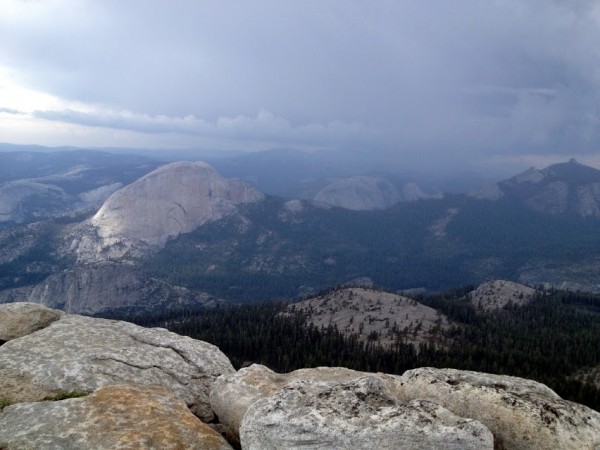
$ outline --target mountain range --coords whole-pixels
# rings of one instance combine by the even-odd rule
[[[163,163],[143,157],[79,152],[60,152],[51,165],[52,154],[26,154],[0,153],[0,157],[23,169],[3,171],[4,183],[0,185],[0,204],[19,205],[6,212],[4,225],[0,232],[0,301],[63,299],[54,305],[90,313],[123,307],[201,304],[219,299],[236,302],[309,296],[328,286],[366,282],[391,290],[436,290],[500,278],[526,283],[600,292],[596,274],[600,264],[600,171],[572,160],[540,170],[532,169],[507,180],[463,194],[425,195],[415,187],[410,198],[390,194],[374,208],[353,208],[356,202],[374,205],[372,190],[361,195],[355,184],[336,182],[337,198],[349,198],[342,188],[348,185],[354,202],[344,208],[332,200],[289,199],[264,194],[248,183],[224,178],[206,163],[190,162]],[[395,188],[378,179],[363,175],[353,178],[391,194]],[[130,299],[124,280],[136,279],[146,294]],[[15,195],[15,183],[43,185],[45,190],[32,194],[25,188]],[[75,294],[82,289],[89,294],[83,307]],[[111,302],[101,299],[104,289],[111,293]],[[95,198],[83,206],[84,196]],[[23,158],[37,161],[25,165]]]

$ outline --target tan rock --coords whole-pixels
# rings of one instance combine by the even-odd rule
[[[175,392],[196,415],[206,421],[212,420],[213,415],[208,396],[213,381],[221,374],[235,372],[227,357],[214,345],[175,334],[160,328],[148,329],[125,322],[91,318],[74,315],[65,315],[62,319],[35,333],[8,342],[0,347],[0,375],[4,376],[0,387],[0,398],[7,397],[12,401],[39,401],[63,392],[78,391],[91,392],[102,386],[129,383],[165,386]],[[24,393],[23,398],[16,397],[13,391]]]
[[[211,388],[210,397],[211,406],[223,426],[230,441],[235,442],[239,440],[239,430],[243,417],[250,406],[258,400],[272,395],[292,381],[297,380],[329,382],[343,382],[353,380],[367,373],[341,368],[324,367],[309,369],[302,369],[286,374],[279,374],[262,365],[254,364],[235,373],[222,376],[217,379]]]
[[[223,437],[192,414],[178,396],[164,387],[152,386],[116,385],[104,387],[85,397],[52,402],[24,403],[7,407],[0,414],[0,448],[13,449],[33,448],[38,449],[145,449],[232,449]]]
[[[63,313],[35,303],[19,302],[0,305],[0,340],[9,341],[32,333],[48,326],[55,321],[60,319]]]
[[[406,401],[417,398],[428,400],[443,406],[459,416],[475,419],[487,426],[494,433],[496,449],[533,450],[582,449],[595,450],[600,446],[600,413],[582,405],[561,399],[556,393],[544,385],[531,380],[514,377],[448,369],[422,368],[408,371],[395,381],[400,383],[396,392],[398,399]]]

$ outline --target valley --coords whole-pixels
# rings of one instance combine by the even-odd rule
[[[179,162],[159,165],[86,209],[73,200],[58,208],[39,210],[38,204],[19,200],[22,214],[4,222],[0,234],[0,303],[31,301],[69,312],[132,320],[145,325],[163,327],[220,345],[238,368],[249,362],[263,363],[283,372],[318,365],[340,365],[360,370],[398,372],[421,366],[450,367],[528,377],[543,381],[567,397],[598,408],[598,392],[588,371],[600,363],[597,316],[599,287],[596,270],[600,244],[597,188],[600,184],[600,171],[572,161],[537,171],[529,171],[475,192],[401,200],[385,207],[367,208],[342,207],[309,199],[289,199],[263,193],[245,182],[225,178],[204,162]],[[89,161],[84,184],[72,192],[87,192],[125,181],[119,174],[107,179],[100,168],[106,156],[96,163]],[[61,173],[75,174],[76,170],[61,166]],[[46,180],[64,179],[45,173]]]

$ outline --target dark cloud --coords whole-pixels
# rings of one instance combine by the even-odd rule
[[[91,113],[87,108],[36,112],[36,118],[147,133],[177,133],[235,140],[242,149],[244,139],[276,144],[345,149],[350,146],[413,161],[499,160],[520,155],[547,155],[597,154],[600,143],[600,9],[597,1],[508,0],[402,1],[363,2],[342,0],[293,2],[265,1],[180,0],[176,1],[56,0],[25,2],[6,0],[0,7],[0,60],[26,85],[69,101],[94,105]]]

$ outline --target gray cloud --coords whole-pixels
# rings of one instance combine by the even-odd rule
[[[236,140],[242,149],[244,140],[344,149],[350,146],[414,161],[436,158],[446,161],[487,160],[501,156],[598,153],[600,142],[600,10],[598,1],[519,0],[393,1],[367,2],[340,0],[306,2],[187,0],[128,1],[52,0],[25,3],[9,0],[0,7],[0,59],[24,84],[67,100],[97,105],[94,113],[71,110],[37,112],[35,117],[108,128],[129,129],[144,133],[178,133]],[[1,14],[5,4],[20,4],[17,14]]]
[[[376,132],[367,129],[363,124],[334,121],[324,125],[314,123],[295,127],[285,118],[279,117],[263,109],[254,117],[243,116],[229,117],[221,117],[211,122],[189,115],[185,117],[153,116],[122,111],[118,112],[112,111],[87,112],[68,109],[58,110],[34,111],[33,116],[40,119],[81,125],[89,127],[100,127],[110,129],[127,130],[146,133],[182,133],[188,135],[196,135],[208,138],[218,138],[242,141],[260,141],[274,145],[289,144],[299,144],[318,147],[339,145],[360,142],[364,144],[377,141],[378,137]]]

